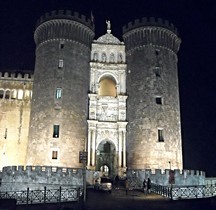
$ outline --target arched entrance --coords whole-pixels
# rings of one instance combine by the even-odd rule
[[[117,164],[116,150],[115,146],[111,141],[107,140],[103,140],[98,146],[96,152],[96,169],[97,171],[101,171],[104,176],[114,177],[117,172],[117,167],[116,162]]]

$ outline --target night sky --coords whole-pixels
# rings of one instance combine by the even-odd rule
[[[46,12],[61,9],[66,9],[78,12],[89,17],[92,11],[95,19],[96,33],[95,39],[106,33],[106,27],[105,20],[110,20],[112,25],[112,34],[122,40],[122,27],[129,22],[138,18],[154,16],[169,20],[169,22],[173,23],[178,29],[182,42],[178,56],[180,96],[182,127],[182,133],[184,164],[185,169],[203,170],[207,172],[207,176],[216,176],[216,130],[215,126],[216,116],[216,32],[216,0],[210,0],[178,0],[106,0],[67,0],[0,0],[0,71],[33,71],[34,67],[34,56],[35,46],[33,36],[36,20]]]

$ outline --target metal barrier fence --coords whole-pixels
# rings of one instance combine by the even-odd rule
[[[43,190],[29,190],[29,188],[28,187],[26,191],[14,191],[0,192],[0,199],[16,199],[17,203],[17,205],[27,204],[31,204],[50,203],[57,203],[75,201],[80,201],[81,193],[82,195],[80,188],[74,188],[62,189],[62,186],[58,189],[46,189],[46,187],[45,186]]]
[[[204,198],[216,196],[216,185],[207,185],[189,186],[163,186],[152,183],[152,192],[159,194],[165,197],[169,198],[173,200],[182,199],[183,199]]]

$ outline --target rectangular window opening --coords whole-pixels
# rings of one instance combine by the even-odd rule
[[[52,159],[56,159],[54,160],[58,159],[58,151],[52,151]]]
[[[155,100],[156,104],[157,104],[161,105],[162,103],[162,97],[156,97]]]
[[[161,50],[157,49],[155,51],[155,55],[158,56],[160,51]]]
[[[55,95],[56,99],[61,99],[62,97],[62,88],[56,88],[56,94]]]
[[[64,63],[63,59],[59,59],[58,63],[58,67],[59,69],[63,68]]]
[[[161,68],[160,68],[158,63],[157,62],[155,69],[154,67],[155,76],[157,77],[161,77]]]
[[[57,125],[54,125],[53,128],[53,138],[59,138],[59,127],[61,126]]]
[[[163,129],[158,129],[158,141],[160,142],[164,142],[164,134]]]

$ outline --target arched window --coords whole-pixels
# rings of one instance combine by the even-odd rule
[[[13,89],[15,90],[12,90],[11,99],[16,99],[17,97],[17,90]]]
[[[4,95],[4,90],[2,88],[0,91],[0,99],[3,99]]]
[[[110,56],[110,62],[113,63],[115,62],[115,57],[113,53],[111,53]]]
[[[18,100],[22,100],[23,98],[23,90],[19,89],[18,92],[18,98],[17,96]]]
[[[32,91],[30,91],[30,99],[32,99]]]
[[[111,77],[105,77],[101,79],[99,85],[100,86],[99,91],[99,95],[102,96],[112,96],[116,97],[117,93],[116,92],[116,84],[115,80]]]
[[[94,52],[93,59],[94,61],[98,61],[98,53]]]
[[[102,53],[102,62],[106,62],[106,54],[104,53]]]
[[[30,91],[29,90],[25,90],[25,94],[24,97],[25,99],[29,99],[30,97]]]
[[[118,61],[120,64],[123,60],[122,54],[120,52],[118,55]]]
[[[5,99],[10,99],[10,90],[6,90],[5,95]]]

